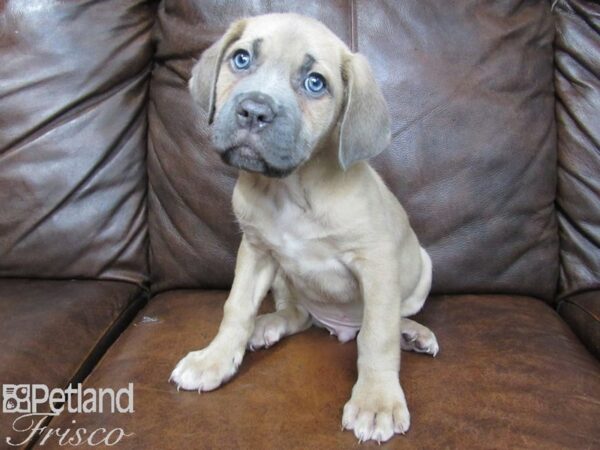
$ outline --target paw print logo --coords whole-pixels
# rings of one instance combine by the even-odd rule
[[[31,412],[30,385],[3,385],[3,413],[27,413]]]

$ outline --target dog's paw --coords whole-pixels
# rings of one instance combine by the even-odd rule
[[[190,352],[182,359],[179,362],[171,374],[170,380],[177,384],[177,389],[192,390],[196,390],[200,392],[214,390],[233,376],[237,371],[243,357],[243,350],[233,352],[209,346],[203,350]]]
[[[402,330],[401,348],[404,350],[429,354],[435,357],[439,351],[439,345],[436,337],[434,333],[426,327],[421,326],[418,328],[413,328],[409,327]]]
[[[377,441],[378,443],[387,441],[395,434],[404,434],[410,427],[410,416],[402,389],[398,383],[397,386],[385,386],[361,387],[355,386],[351,398],[343,408],[342,428],[352,430],[360,442],[371,440]]]
[[[248,343],[248,347],[250,350],[254,350],[262,348],[267,348],[273,345],[281,339],[286,334],[286,319],[277,313],[268,313],[270,314],[261,315],[256,318],[254,331]]]

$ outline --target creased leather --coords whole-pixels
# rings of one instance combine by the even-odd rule
[[[151,34],[154,10],[148,3],[134,0],[103,2],[71,2],[15,0],[0,4],[0,277],[93,278],[131,281],[139,284],[147,280],[146,168],[145,163],[147,123],[146,114],[147,92],[152,55]]]
[[[556,4],[556,63],[555,77],[557,102],[556,107],[558,134],[558,196],[557,200],[560,231],[560,259],[561,263],[559,297],[564,298],[582,291],[600,289],[600,90],[600,5],[597,1],[561,0]]]
[[[556,289],[558,273],[558,237],[554,204],[556,185],[556,150],[553,85],[553,24],[548,3],[515,1],[501,2],[469,1],[454,3],[452,7],[436,1],[310,2],[230,2],[181,0],[162,3],[156,25],[157,61],[151,84],[149,156],[149,221],[154,291],[178,287],[228,287],[232,281],[235,252],[241,235],[229,205],[236,172],[223,164],[211,148],[205,112],[193,107],[186,85],[193,63],[235,17],[291,9],[321,19],[347,43],[367,56],[383,89],[392,114],[393,141],[390,149],[372,162],[406,208],[419,237],[432,256],[434,265],[433,292],[455,293],[508,292],[551,298]]]

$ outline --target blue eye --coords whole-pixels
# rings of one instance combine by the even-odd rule
[[[251,61],[251,57],[248,51],[241,49],[235,52],[232,58],[232,63],[235,69],[240,70],[245,70],[249,68]]]
[[[307,91],[312,94],[320,94],[325,91],[326,87],[326,82],[324,78],[321,74],[313,72],[308,75],[304,82],[304,86]]]

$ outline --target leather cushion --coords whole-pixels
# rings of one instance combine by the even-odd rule
[[[558,305],[558,311],[592,353],[600,359],[600,291],[590,291],[563,299]]]
[[[272,11],[295,11],[321,19],[347,43],[368,57],[391,108],[393,140],[391,148],[372,162],[407,210],[419,237],[432,256],[434,267],[434,293],[505,292],[552,298],[558,279],[558,240],[554,206],[556,186],[556,153],[553,84],[553,25],[548,1],[459,1],[449,6],[436,0],[392,2],[291,1],[263,2],[237,1],[226,4],[216,0],[166,0],[159,9],[156,31],[158,61],[152,75],[148,166],[149,174],[149,217],[153,290],[190,287],[228,287],[232,281],[235,252],[241,236],[231,211],[230,202],[236,171],[224,165],[210,146],[206,114],[194,108],[186,86],[194,60],[221,35],[233,19]]]
[[[253,448],[294,449],[321,448],[361,448],[352,433],[340,431],[342,407],[348,398],[356,376],[356,343],[341,344],[324,330],[314,328],[284,340],[269,349],[247,354],[237,375],[228,384],[211,393],[179,392],[167,380],[174,366],[188,351],[201,348],[210,342],[218,327],[226,292],[170,291],[155,296],[110,350],[86,382],[86,386],[119,388],[134,382],[134,414],[106,414],[64,415],[50,422],[51,427],[66,427],[74,420],[88,430],[119,427],[136,435],[122,441],[121,445],[128,448]],[[412,416],[412,426],[406,436],[395,437],[389,448],[530,448],[535,449],[596,448],[600,442],[600,365],[581,344],[554,310],[542,301],[526,297],[476,296],[448,296],[431,299],[418,319],[433,330],[439,339],[442,351],[435,357],[403,352],[401,378]],[[56,442],[45,444],[55,449]]]
[[[147,279],[146,247],[146,169],[145,164],[147,88],[152,55],[150,33],[153,22],[153,8],[146,2],[127,0],[111,2],[82,2],[11,0],[0,5],[0,186],[0,277],[85,278],[100,278],[140,283]]]
[[[566,297],[582,291],[600,289],[600,185],[599,181],[600,164],[600,3],[581,0],[564,0],[556,3],[556,14],[556,112],[558,132],[558,204],[561,245],[560,297]]]
[[[88,281],[75,281],[13,280],[0,280],[0,340],[2,347],[0,354],[0,384],[46,384],[49,388],[64,387],[71,381],[80,382],[89,371],[114,336],[110,336],[140,307],[140,289],[132,284],[116,282]],[[4,444],[6,436],[12,436],[18,441],[19,434],[12,432],[12,423],[16,415],[0,413],[0,436]]]

